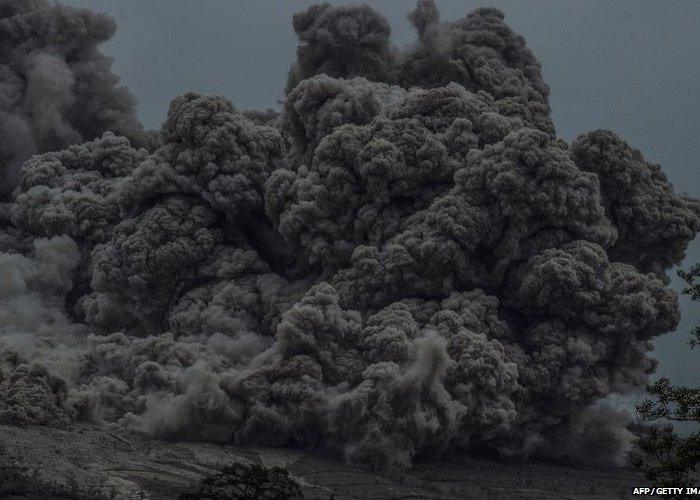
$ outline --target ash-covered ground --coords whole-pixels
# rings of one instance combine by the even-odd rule
[[[0,0],[0,421],[3,435],[35,443],[26,457],[42,457],[40,442],[64,439],[61,429],[89,428],[89,436],[130,436],[231,446],[295,449],[384,473],[457,454],[484,453],[510,460],[533,456],[621,466],[630,443],[630,414],[607,407],[604,398],[644,387],[656,364],[648,355],[653,338],[674,330],[679,320],[677,296],[668,286],[667,270],[679,261],[700,227],[700,202],[676,193],[661,169],[614,132],[596,129],[569,143],[557,138],[538,61],[496,8],[478,8],[456,22],[443,23],[432,0],[421,0],[409,15],[418,37],[406,50],[393,46],[387,21],[370,7],[316,5],[291,20],[300,43],[288,77],[282,113],[241,112],[227,98],[189,93],[174,98],[160,131],[145,131],[136,118],[135,103],[97,47],[114,33],[115,23],[103,15],[40,0]],[[219,450],[213,445],[182,445],[183,449]],[[98,445],[75,435],[85,450]]]
[[[633,498],[634,487],[649,486],[642,474],[626,469],[614,469],[556,461],[505,462],[481,457],[445,456],[437,460],[419,461],[409,469],[378,473],[343,463],[331,457],[287,448],[241,447],[208,443],[170,442],[149,438],[130,432],[101,430],[95,426],[78,423],[67,428],[0,426],[0,437],[3,441],[0,453],[0,497],[12,500],[74,498],[94,500],[177,499],[184,494],[195,494],[202,477],[207,477],[232,464],[258,464],[266,468],[283,467],[298,486],[304,499],[324,500],[377,499],[432,499],[436,500],[469,499],[509,500],[514,499],[551,500]]]

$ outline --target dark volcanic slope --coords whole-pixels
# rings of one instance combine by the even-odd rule
[[[449,498],[509,499],[518,498],[556,499],[577,498],[623,498],[631,495],[633,488],[646,483],[635,471],[554,465],[544,463],[510,464],[466,459],[416,464],[405,476],[389,478],[344,465],[340,462],[289,450],[225,446],[206,443],[172,443],[155,440],[134,434],[114,433],[85,425],[76,425],[67,430],[42,427],[23,428],[0,426],[0,498],[22,492],[16,498],[83,496],[87,498],[176,498],[178,494],[191,488],[199,478],[233,462],[260,463],[266,466],[283,466],[301,486],[305,498],[370,498],[374,499]]]

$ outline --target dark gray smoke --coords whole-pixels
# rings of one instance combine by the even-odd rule
[[[480,8],[470,13],[464,18],[451,23],[439,23],[439,14],[432,0],[419,0],[417,9],[408,16],[419,34],[419,40],[413,49],[402,56],[398,68],[398,82],[403,86],[438,87],[453,82],[459,83],[472,92],[483,90],[492,96],[503,114],[521,117],[528,125],[554,135],[554,127],[551,120],[548,99],[549,89],[542,79],[540,64],[528,48],[523,37],[514,33],[504,21],[504,14],[496,8]]]
[[[301,42],[297,50],[297,61],[290,70],[286,91],[291,92],[301,80],[315,75],[326,74],[335,78],[364,77],[372,81],[396,84],[404,88],[419,87],[426,88],[443,87],[454,81],[473,93],[484,91],[494,99],[499,112],[508,116],[517,116],[529,125],[554,135],[548,100],[549,89],[542,79],[540,64],[527,47],[523,38],[512,31],[504,21],[504,14],[495,8],[480,8],[470,13],[464,18],[451,23],[440,23],[438,10],[432,0],[419,0],[417,8],[408,15],[418,34],[418,41],[406,51],[401,51],[389,44],[390,28],[386,19],[366,5],[334,7],[328,4],[318,5],[294,16],[293,26]]]
[[[318,74],[326,74],[335,78],[362,76],[374,81],[393,80],[394,66],[394,56],[390,41],[390,25],[384,17],[366,5],[335,7],[325,3],[310,7],[305,11],[295,14],[292,22],[294,30],[299,38],[300,44],[297,49],[297,61],[290,70],[286,90],[291,91],[302,80]]]
[[[675,328],[679,318],[676,295],[667,287],[666,269],[680,261],[700,226],[700,202],[676,194],[661,170],[611,132],[597,131],[581,136],[570,146],[555,137],[538,62],[496,9],[480,9],[453,23],[440,23],[434,3],[422,0],[410,16],[420,39],[403,53],[390,46],[388,22],[368,7],[315,6],[293,19],[302,45],[290,74],[283,114],[240,112],[224,98],[185,94],[174,99],[160,134],[163,144],[150,154],[113,122],[97,128],[114,130],[79,145],[31,157],[21,168],[13,201],[2,210],[12,222],[0,239],[0,421],[18,424],[64,424],[78,418],[164,437],[322,449],[374,468],[411,464],[413,459],[461,450],[488,450],[519,458],[534,453],[615,463],[629,441],[627,416],[606,406],[605,397],[644,386],[656,363],[647,356],[652,339]],[[2,128],[22,130],[16,117],[0,120]],[[88,14],[44,6],[45,10],[97,19]],[[26,89],[36,99],[49,99],[44,91]]]
[[[103,15],[42,0],[0,0],[0,201],[4,201],[15,186],[17,170],[23,161],[33,154],[59,149],[98,137],[107,130],[126,136],[140,145],[145,145],[149,141],[135,115],[135,101],[126,88],[118,86],[118,77],[111,72],[111,60],[96,49],[99,44],[111,38],[116,28],[114,21]]]

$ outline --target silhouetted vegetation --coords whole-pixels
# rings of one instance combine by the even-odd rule
[[[207,499],[212,500],[275,500],[298,499],[303,498],[298,484],[290,478],[287,471],[279,467],[267,468],[257,464],[247,465],[236,463],[231,466],[226,467],[220,471],[222,472],[203,478],[196,493],[179,495],[181,500]]]
[[[648,387],[648,392],[652,398],[644,401],[637,406],[638,413],[644,423],[636,429],[637,438],[635,442],[636,449],[632,456],[632,463],[644,472],[647,478],[656,486],[672,487],[691,486],[697,482],[697,466],[700,461],[700,430],[685,436],[679,435],[670,423],[659,424],[658,421],[700,423],[700,387],[673,386],[667,378],[662,378]],[[682,293],[689,295],[693,301],[700,301],[700,264],[696,264],[687,271],[679,271],[679,276],[688,284]],[[696,326],[692,333],[692,338],[689,343],[691,350],[700,343],[700,326]]]

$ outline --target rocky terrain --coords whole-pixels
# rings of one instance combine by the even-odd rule
[[[639,474],[630,470],[554,464],[545,462],[505,463],[481,459],[461,458],[429,463],[417,463],[411,470],[386,477],[346,465],[338,461],[291,450],[225,446],[208,443],[175,443],[155,440],[135,434],[114,433],[94,426],[79,424],[66,429],[39,427],[22,428],[0,425],[0,498],[93,498],[148,499],[177,498],[180,494],[191,492],[202,477],[236,462],[284,467],[300,485],[305,498],[440,499],[465,498],[493,499],[534,498],[543,499],[598,498],[630,498],[634,487],[647,484]]]

